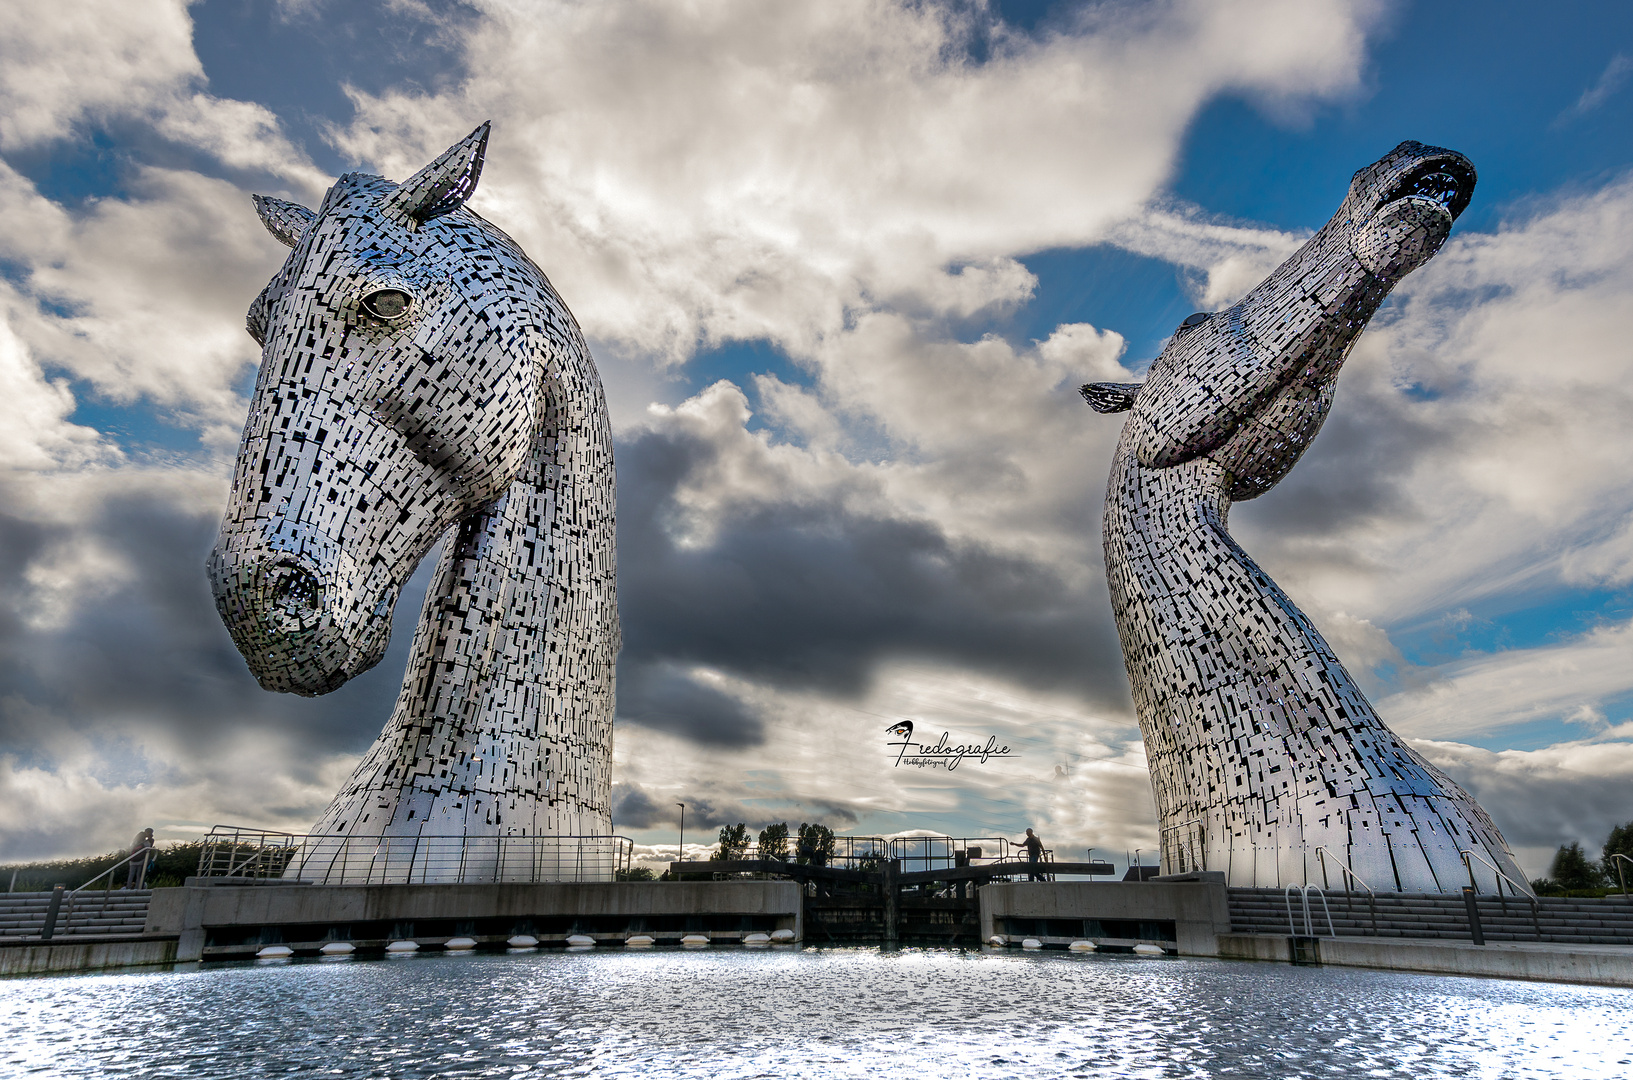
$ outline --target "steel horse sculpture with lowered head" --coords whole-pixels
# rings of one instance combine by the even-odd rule
[[[364,173],[345,174],[331,187],[317,211],[258,195],[255,203],[265,226],[293,251],[248,313],[248,330],[263,346],[259,376],[209,572],[218,609],[251,670],[266,690],[325,694],[377,663],[386,649],[395,601],[422,558],[443,539],[398,700],[387,726],[319,821],[304,861],[326,858],[344,837],[608,835],[615,660],[620,644],[615,582],[613,457],[604,392],[581,331],[549,281],[510,238],[465,207],[479,180],[488,138],[486,123],[401,185]],[[386,880],[422,879],[426,868],[385,867]]]
[[[1263,282],[1230,309],[1186,318],[1140,384],[1091,384],[1082,393],[1099,412],[1129,411],[1110,473],[1104,519],[1104,552],[1114,613],[1152,774],[1162,830],[1162,860],[1166,871],[1223,870],[1230,885],[1351,887],[1341,863],[1374,890],[1456,892],[1473,868],[1482,888],[1500,887],[1487,862],[1524,889],[1524,878],[1493,822],[1472,797],[1388,730],[1314,625],[1228,535],[1227,515],[1232,502],[1258,497],[1284,477],[1314,438],[1331,406],[1338,372],[1360,333],[1392,287],[1437,252],[1472,195],[1476,172],[1466,157],[1410,141],[1356,174],[1334,218]]]

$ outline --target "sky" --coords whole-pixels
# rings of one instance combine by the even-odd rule
[[[252,213],[254,191],[314,205],[341,171],[405,178],[485,119],[494,130],[474,209],[520,241],[582,323],[608,390],[618,456],[621,653],[613,821],[645,857],[673,856],[679,807],[696,851],[724,824],[820,821],[840,832],[1014,837],[1033,826],[1060,858],[1151,852],[1156,818],[1105,585],[1098,530],[1119,418],[1093,414],[1075,393],[1081,382],[1136,380],[1184,315],[1230,305],[1333,214],[1353,172],[1408,138],[1463,151],[1480,170],[1475,199],[1437,259],[1399,286],[1347,362],[1327,426],[1287,480],[1231,514],[1231,532],[1321,628],[1388,724],[1483,803],[1533,876],[1565,841],[1596,847],[1633,813],[1633,133],[1633,7],[1610,3],[1157,0],[1149,3],[949,0],[476,0],[15,0],[0,7],[0,862],[112,850],[143,826],[180,841],[222,822],[302,832],[316,819],[391,712],[430,563],[404,595],[383,663],[322,699],[259,690],[215,615],[204,572],[259,360],[243,314],[286,254]],[[886,727],[911,719],[918,735],[1011,746],[1011,754],[947,771],[897,765]]]

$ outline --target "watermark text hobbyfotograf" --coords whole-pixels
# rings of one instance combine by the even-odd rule
[[[953,743],[949,732],[943,731],[936,743],[915,743],[912,739],[914,725],[912,721],[903,721],[887,728],[887,733],[900,736],[900,741],[893,741],[887,744],[899,748],[895,766],[909,765],[921,768],[944,768],[951,772],[968,759],[985,765],[991,759],[1013,756],[1009,745],[1000,745],[996,737],[989,735],[985,743]]]

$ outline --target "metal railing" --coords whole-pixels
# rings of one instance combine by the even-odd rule
[[[61,897],[53,897],[41,931],[41,940],[50,940],[56,933],[73,934],[75,906],[79,896],[104,878],[108,879],[103,887],[100,905],[94,915],[88,914],[90,908],[82,908],[81,914],[88,918],[104,918],[114,890],[112,875],[115,871],[139,858],[143,864],[138,880],[138,889],[144,884],[147,860],[155,854],[154,848],[145,847],[131,853],[88,881],[73,889],[64,891]]]
[[[1626,897],[1628,892],[1625,874],[1622,870],[1621,863],[1626,863],[1633,867],[1633,859],[1620,853],[1611,853],[1610,858],[1612,864],[1616,869],[1621,889],[1621,894]]]
[[[1351,884],[1358,884],[1367,892],[1373,936],[1380,936],[1375,892],[1346,862],[1323,846],[1318,846],[1316,850],[1321,866],[1324,886],[1330,889],[1330,882],[1327,876],[1326,858],[1330,855]],[[1355,890],[1348,886],[1345,893],[1351,893]]]
[[[530,883],[568,881],[611,881],[632,865],[633,840],[617,835],[573,836],[527,834],[504,836],[318,836],[218,827],[207,836],[200,855],[199,876],[297,880],[321,885]]]
[[[890,857],[900,863],[903,872],[949,870],[957,867],[1009,861],[1011,857],[1009,840],[1002,837],[956,837],[925,836],[893,838],[890,843]]]
[[[1321,900],[1328,925],[1328,937],[1337,938],[1336,932],[1324,891],[1318,885],[1287,885],[1283,896],[1286,903],[1289,925],[1289,937],[1299,936],[1293,910],[1293,896],[1296,892],[1300,896],[1305,931],[1303,937],[1316,937],[1313,927],[1312,910],[1309,897],[1312,890]]]
[[[1515,891],[1516,896],[1534,901],[1535,897],[1528,884],[1518,883],[1484,857],[1470,849],[1459,849],[1469,875],[1470,885],[1479,893],[1479,885],[1475,878],[1471,859],[1477,860],[1493,872],[1496,878],[1496,892],[1499,897],[1503,896],[1502,883],[1506,881]]]
[[[1166,866],[1169,873],[1188,873],[1206,870],[1206,833],[1198,830],[1186,836],[1183,846],[1175,846],[1171,853],[1170,848],[1173,832],[1204,823],[1207,819],[1201,817],[1163,827],[1159,835],[1159,866]],[[1202,852],[1199,858],[1197,851],[1197,842],[1200,838]]]
[[[900,862],[902,872],[945,870],[967,865],[982,865],[1013,859],[1010,840],[1002,837],[955,837],[935,835],[891,838],[862,836],[835,835],[833,851],[827,853],[824,860],[826,865],[839,868],[870,870],[889,860]],[[779,852],[761,853],[757,844],[749,844],[736,859],[774,858],[789,862],[798,861],[799,853],[795,839],[790,837]]]
[[[1470,885],[1474,895],[1479,894],[1479,886],[1475,878],[1472,860],[1478,860],[1496,875],[1496,892],[1505,917],[1507,913],[1506,901],[1501,884],[1506,881],[1515,891],[1517,897],[1526,901],[1530,906],[1534,927],[1539,941],[1544,936],[1540,923],[1540,903],[1528,885],[1520,885],[1482,856],[1470,849],[1461,849],[1460,852],[1469,875]],[[1474,912],[1478,909],[1470,907]]]

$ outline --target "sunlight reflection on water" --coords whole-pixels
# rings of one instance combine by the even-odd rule
[[[287,1075],[390,1078],[587,1076],[770,1077],[1339,1077],[1580,1078],[1633,1076],[1633,990],[1204,960],[861,949],[758,951],[705,950],[415,957],[405,961],[301,962],[0,980],[0,1013],[9,1037],[0,1046],[0,1076],[229,1077]]]

